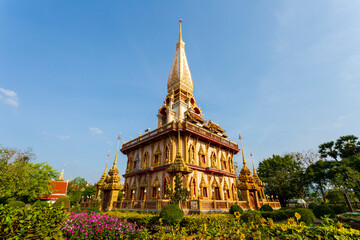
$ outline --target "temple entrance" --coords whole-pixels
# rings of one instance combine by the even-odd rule
[[[254,193],[250,193],[249,196],[249,202],[250,208],[255,209],[256,209],[255,198]]]
[[[215,199],[217,200],[221,200],[219,187],[215,187]]]
[[[110,191],[103,191],[103,196],[102,207],[101,205],[102,209],[102,210],[106,210],[108,207],[110,200]]]
[[[139,200],[143,200],[144,196],[144,194],[145,188],[143,187],[140,188]]]

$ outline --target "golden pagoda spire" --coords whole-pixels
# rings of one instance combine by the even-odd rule
[[[179,38],[179,42],[182,42],[182,30],[181,32],[182,28],[181,30],[182,19],[179,20],[180,25]]]
[[[65,161],[63,169],[58,179],[58,181],[64,181],[64,170],[67,162]]]
[[[241,146],[242,154],[243,161],[243,165],[246,165],[245,156],[244,157],[244,152],[242,144],[242,138],[240,134],[239,135],[240,142]]]
[[[180,26],[179,39],[176,45],[176,49],[175,54],[169,75],[168,80],[167,87],[168,93],[171,93],[173,89],[176,92],[181,89],[181,90],[186,92],[192,94],[193,88],[193,83],[192,78],[189,67],[185,52],[185,44],[182,40],[182,21],[180,18]],[[176,93],[175,102],[180,99],[181,95]]]
[[[108,162],[109,156],[109,152],[107,155],[107,159],[106,166],[104,172],[103,176],[105,174],[106,176]]]
[[[251,158],[253,167],[253,175],[256,176],[257,175],[254,165],[253,156],[251,152],[250,154]]]
[[[118,140],[118,141],[116,153],[114,163],[113,165],[116,166],[117,164],[117,159],[119,148],[119,143],[121,138],[119,133]]]

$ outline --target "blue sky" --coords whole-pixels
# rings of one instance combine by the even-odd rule
[[[81,176],[93,183],[99,179],[103,171],[108,150],[111,163],[115,155],[117,136],[121,131],[122,141],[127,141],[138,136],[140,131],[148,128],[155,129],[157,122],[156,114],[165,97],[167,81],[178,37],[178,19],[183,18],[183,39],[194,83],[194,94],[205,116],[222,126],[235,142],[240,131],[246,156],[253,152],[255,164],[273,154],[312,149],[316,151],[319,144],[349,134],[359,136],[360,108],[360,1],[141,1],[28,1],[4,0],[0,3],[0,145],[23,149],[31,147],[40,162],[47,162],[60,172],[66,160],[65,178],[70,179]],[[118,164],[121,173],[125,172],[126,158],[121,154]],[[240,162],[240,154],[235,159]]]

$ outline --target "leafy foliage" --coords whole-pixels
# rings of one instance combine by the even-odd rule
[[[62,196],[58,198],[53,205],[54,207],[58,207],[62,206],[62,208],[67,209],[71,208],[70,207],[70,202],[68,197],[66,196]]]
[[[301,161],[295,159],[293,155],[289,154],[285,154],[284,156],[274,155],[270,158],[266,159],[259,163],[258,172],[259,177],[266,183],[265,190],[267,194],[276,196],[277,195],[282,206],[284,206],[289,199],[296,198],[302,198],[306,191],[305,187],[306,183],[303,178],[305,169],[302,165]]]
[[[96,192],[96,187],[92,185],[88,185],[85,179],[80,177],[77,177],[70,181],[68,187],[68,192],[67,194],[69,197],[71,205],[78,205],[82,199],[87,200],[85,199],[90,199]]]
[[[269,205],[266,204],[264,205],[260,208],[260,211],[269,211],[267,212],[273,211],[273,208]]]
[[[309,209],[313,209],[317,206],[319,205],[315,203],[310,203],[308,206]]]
[[[330,207],[324,204],[318,206],[313,209],[314,214],[317,218],[321,218],[326,216],[324,215],[328,215],[332,218],[336,217],[335,216],[335,213],[333,209]]]
[[[234,215],[235,212],[239,212],[241,215],[243,212],[243,208],[242,210],[241,206],[234,204],[236,205],[232,205],[229,210],[230,214]]]
[[[162,218],[165,224],[174,225],[177,223],[181,222],[184,216],[184,215],[183,211],[178,207],[180,206],[173,204],[171,204],[166,206],[161,210],[160,214],[160,218]]]
[[[58,173],[49,165],[45,163],[32,163],[36,156],[30,150],[24,151],[4,147],[0,146],[0,203],[7,203],[11,201],[18,200],[27,203],[33,203],[39,198],[50,193],[52,189],[49,184],[50,180],[58,177]]]
[[[245,211],[240,217],[241,222],[246,223],[252,223],[257,224],[261,222],[261,213],[258,211]]]
[[[333,210],[335,213],[336,214],[340,214],[345,213],[349,211],[348,207],[344,205],[329,205]]]
[[[61,239],[62,237],[61,224],[68,218],[68,214],[64,212],[61,208],[55,208],[51,206],[32,206],[21,208],[15,208],[5,205],[6,206],[0,205],[0,239]]]
[[[177,173],[175,177],[175,189],[169,189],[171,188],[166,189],[166,194],[170,195],[171,197],[171,199],[174,204],[178,204],[180,202],[185,202],[186,200],[190,195],[190,193],[188,189],[181,187],[183,186],[182,181],[181,174],[179,173]]]
[[[23,208],[27,205],[23,202],[21,201],[12,201],[14,202],[10,202],[8,205],[9,207],[18,208]]]

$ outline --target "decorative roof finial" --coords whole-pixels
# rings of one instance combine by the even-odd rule
[[[243,165],[246,165],[245,157],[244,156],[244,152],[242,144],[242,138],[240,134],[239,135],[240,142],[241,146],[242,154],[243,161]]]
[[[251,158],[253,167],[253,175],[257,175],[254,165],[253,156],[251,152],[250,154]]]
[[[117,159],[119,148],[119,143],[121,138],[120,133],[118,137],[118,142],[117,147],[116,154],[114,162],[114,164],[112,165],[116,166],[117,164]]]
[[[107,170],[108,161],[109,157],[109,153],[108,151],[107,157],[106,168],[105,166],[104,174],[106,174]]]
[[[63,169],[58,179],[60,181],[64,181],[64,171],[67,161],[65,161]]]
[[[179,38],[179,42],[183,41],[182,40],[182,30],[181,32],[182,28],[181,30],[182,24],[181,26],[182,22],[182,19],[179,20],[180,26]]]

